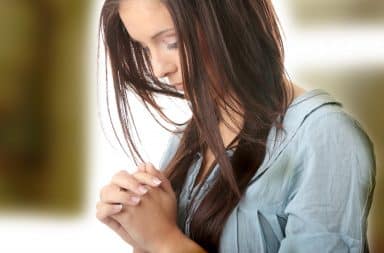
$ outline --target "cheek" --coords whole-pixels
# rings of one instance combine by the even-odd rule
[[[180,58],[178,53],[176,53],[175,58],[175,63],[179,71],[181,72],[182,68],[181,70],[181,63]]]
[[[182,77],[181,72],[182,72],[181,65],[180,54],[179,56],[178,50],[174,50],[174,52],[173,52],[169,55],[171,60],[172,60],[173,64],[177,67],[177,70],[180,76],[180,82],[181,80],[181,75]]]

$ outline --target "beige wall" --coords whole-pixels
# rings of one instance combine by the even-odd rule
[[[0,29],[1,33],[0,50],[0,209],[36,209],[53,210],[66,213],[78,213],[83,203],[84,168],[83,131],[84,123],[85,77],[85,42],[88,14],[87,7],[90,1],[0,1]]]

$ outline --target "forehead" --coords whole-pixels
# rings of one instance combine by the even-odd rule
[[[173,28],[173,24],[172,19],[167,9],[163,3],[159,0],[124,0],[120,1],[119,8],[119,13],[120,17],[130,36],[139,41],[145,41],[149,40],[151,36],[164,29]]]

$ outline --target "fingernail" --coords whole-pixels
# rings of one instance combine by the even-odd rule
[[[148,189],[143,186],[139,186],[138,191],[142,194],[144,194],[148,192]]]
[[[156,186],[157,184],[157,186],[161,184],[161,180],[157,178],[153,178],[152,181]]]
[[[122,208],[122,204],[117,204],[119,205],[113,205],[113,207],[112,207],[114,211],[120,211]]]
[[[132,202],[136,204],[140,201],[140,198],[136,196],[132,196],[131,199]]]

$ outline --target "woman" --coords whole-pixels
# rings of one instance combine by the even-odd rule
[[[172,137],[159,169],[150,164],[139,165],[136,173],[118,172],[101,191],[96,217],[116,232],[138,252],[360,252],[368,249],[366,240],[367,218],[371,203],[375,179],[375,163],[372,143],[356,121],[342,110],[341,105],[326,92],[319,89],[307,91],[291,83],[284,70],[283,47],[276,16],[270,0],[227,0],[213,1],[191,0],[106,0],[101,13],[101,29],[111,66],[121,122],[131,153],[142,160],[132,141],[132,125],[126,91],[130,90],[137,94],[147,106],[155,108],[163,118],[170,122],[156,103],[155,95],[160,94],[187,99],[193,115]]]

